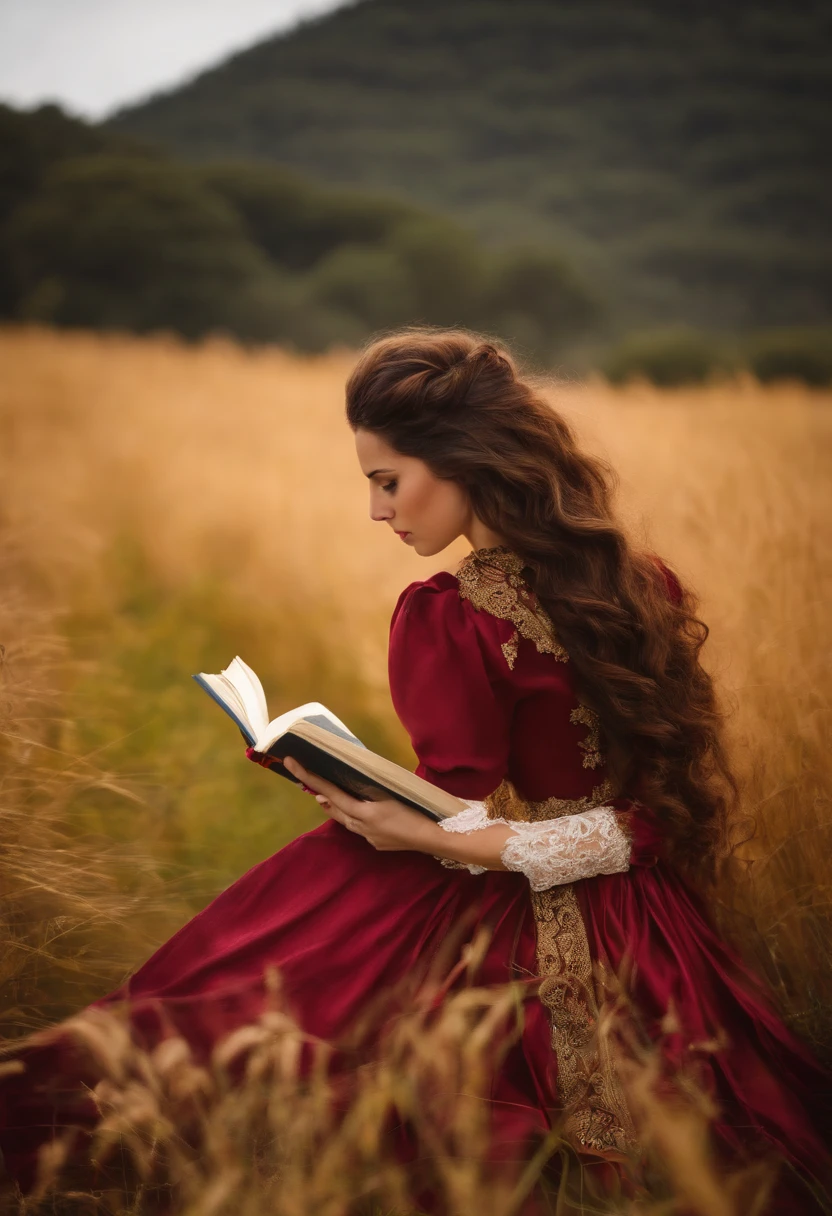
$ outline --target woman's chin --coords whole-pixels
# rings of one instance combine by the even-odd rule
[[[433,557],[443,552],[453,542],[448,540],[443,540],[439,542],[433,542],[422,539],[418,540],[414,539],[410,539],[409,546],[417,555],[427,558]]]

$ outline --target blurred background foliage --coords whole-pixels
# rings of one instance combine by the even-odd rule
[[[190,339],[221,331],[247,342],[278,342],[308,353],[357,344],[376,330],[409,322],[461,324],[497,333],[541,365],[607,369],[619,379],[657,374],[661,384],[692,382],[743,365],[766,378],[797,377],[817,386],[832,377],[832,235],[828,222],[832,128],[832,20],[821,2],[692,0],[684,6],[612,0],[427,1],[415,7],[400,0],[360,0],[260,43],[178,87],[91,127],[48,106],[27,114],[0,108],[0,315],[10,320],[137,331],[172,330]]]
[[[802,324],[828,319],[832,295],[832,238],[828,222],[832,128],[832,19],[823,0],[735,0],[730,4],[696,0],[673,6],[662,0],[457,0],[452,5],[439,0],[363,0],[237,55],[191,83],[116,115],[112,129],[157,139],[190,160],[234,153],[292,166],[326,180],[392,190],[402,197],[453,213],[491,244],[513,243],[518,237],[564,250],[622,323],[639,328],[669,320],[722,329]]]
[[[600,316],[600,304],[568,265],[550,249],[520,246],[494,252],[454,220],[391,197],[317,183],[285,168],[244,162],[182,163],[149,146],[96,130],[48,106],[28,115],[3,106],[0,110],[0,148],[5,167],[0,216],[0,297],[6,318],[64,326],[145,332],[169,329],[191,339],[219,330],[245,341],[283,343],[308,352],[357,343],[378,328],[421,320],[495,330],[513,337],[539,354],[581,333]]]

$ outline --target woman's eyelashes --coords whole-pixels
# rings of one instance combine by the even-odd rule
[[[382,489],[387,492],[392,492],[396,489],[397,485],[397,480],[395,479],[387,484],[382,486]]]

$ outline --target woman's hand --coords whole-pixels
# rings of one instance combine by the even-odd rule
[[[285,768],[307,788],[314,792],[317,800],[326,812],[350,831],[362,836],[378,851],[407,850],[432,853],[441,848],[447,834],[426,816],[396,800],[366,801],[353,798],[334,785],[308,772],[296,761],[288,757],[283,762]]]
[[[379,851],[409,850],[427,853],[435,857],[484,866],[488,869],[505,870],[500,852],[512,830],[504,825],[496,825],[466,834],[449,833],[427,817],[394,799],[375,802],[355,799],[330,783],[308,772],[296,761],[288,757],[281,764],[298,780],[305,791],[313,793],[324,810],[350,831],[362,836]],[[252,761],[268,768],[280,768],[281,761],[255,752],[253,748],[247,748],[246,755]]]

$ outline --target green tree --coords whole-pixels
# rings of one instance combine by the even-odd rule
[[[410,322],[487,327],[545,357],[561,339],[581,329],[594,308],[585,290],[552,251],[523,249],[493,256],[473,235],[453,221],[393,198],[314,182],[279,167],[233,162],[189,167],[143,151],[114,155],[123,137],[94,130],[55,111],[25,115],[0,110],[0,167],[22,151],[17,177],[9,174],[5,222],[0,222],[0,305],[8,315],[47,323],[144,331],[166,328],[194,338],[216,329],[250,341],[280,341],[311,352],[361,341],[376,330]]]
[[[719,345],[710,337],[689,327],[675,326],[630,335],[617,344],[609,353],[602,369],[611,383],[623,383],[633,379],[643,378],[661,387],[675,387],[687,384],[702,383],[727,365],[725,356]]]
[[[66,116],[56,105],[45,105],[32,112],[19,111],[0,103],[0,224],[4,223],[18,206],[35,193],[52,167],[61,161],[82,156],[103,154],[134,155],[143,159],[159,159],[162,154],[150,145],[107,129],[94,127]]]
[[[421,214],[417,208],[389,197],[327,186],[310,180],[294,171],[281,167],[242,162],[220,162],[195,169],[199,179],[228,202],[243,221],[248,237],[272,260],[294,271],[306,271],[342,245],[374,245],[385,240],[394,227],[405,219]]]
[[[487,299],[490,325],[538,355],[545,357],[584,332],[600,318],[601,310],[598,302],[571,268],[555,251],[530,247],[518,247],[503,254],[494,267]]]
[[[311,299],[327,308],[348,314],[361,323],[365,331],[407,323],[416,318],[415,294],[409,267],[388,247],[368,247],[344,244],[336,249],[311,272],[307,280]]]
[[[413,296],[414,321],[425,321],[438,325],[462,325],[477,326],[483,322],[483,298],[487,280],[486,262],[475,238],[455,223],[441,219],[425,218],[406,222],[398,226],[389,239],[389,249],[407,272]]]
[[[46,105],[32,112],[21,112],[0,103],[0,316],[14,316],[19,292],[14,266],[14,248],[6,227],[13,214],[36,195],[53,166],[67,158],[117,151],[121,155],[132,155],[145,159],[161,155],[142,142],[105,129],[95,128],[65,115],[56,105]],[[54,286],[45,293],[55,297]]]
[[[15,253],[15,268],[20,294],[18,316],[61,324],[145,330],[169,328],[194,338],[213,328],[222,328],[239,312],[241,295],[267,290],[271,276],[271,268],[245,234],[240,220],[226,202],[200,185],[188,171],[172,165],[101,156],[62,162],[48,177],[38,195],[13,215],[7,236]]]
[[[823,327],[810,328],[784,328],[764,331],[754,335],[747,344],[748,361],[750,368],[762,383],[768,383],[783,380],[797,380],[814,387],[824,387],[832,384],[832,329]]]

